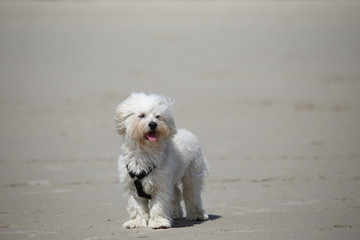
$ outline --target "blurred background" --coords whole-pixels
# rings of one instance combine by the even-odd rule
[[[299,153],[305,155],[312,142],[327,146],[339,154],[358,149],[360,142],[360,128],[353,129],[360,121],[360,24],[358,3],[343,4],[338,2],[319,3],[279,2],[266,1],[261,3],[214,1],[203,2],[173,1],[168,2],[78,1],[1,1],[0,24],[1,37],[0,80],[1,127],[0,150],[2,158],[47,158],[96,157],[116,152],[118,138],[113,130],[113,113],[116,105],[134,91],[159,93],[173,98],[176,102],[174,109],[178,126],[188,128],[200,134],[200,138],[215,148],[225,148],[240,155],[263,154],[287,154],[294,146]],[[299,145],[286,147],[289,135]],[[320,114],[324,117],[316,126],[312,119]],[[339,131],[332,139],[326,136],[329,131]],[[353,114],[347,121],[337,113]],[[349,137],[354,131],[358,133],[356,139]]]
[[[0,1],[0,171],[1,211],[6,212],[23,208],[26,212],[28,201],[20,199],[24,190],[16,188],[26,186],[40,192],[38,186],[57,187],[65,191],[76,192],[73,183],[88,184],[101,182],[104,186],[117,181],[116,164],[120,140],[114,129],[113,116],[115,107],[132,92],[159,93],[175,100],[174,110],[177,127],[186,127],[198,136],[212,167],[208,194],[214,198],[214,202],[205,200],[205,206],[216,212],[216,191],[212,194],[211,186],[229,191],[218,186],[219,181],[230,179],[234,185],[239,179],[259,182],[270,179],[353,179],[344,195],[354,197],[358,207],[359,194],[360,152],[360,7],[359,1],[87,1],[16,1]],[[233,200],[239,202],[239,194],[234,193]],[[9,213],[9,221],[19,221]],[[225,215],[235,209],[229,209],[219,215]],[[33,226],[29,219],[24,228]],[[54,206],[48,201],[49,209]],[[287,196],[285,189],[282,196]]]

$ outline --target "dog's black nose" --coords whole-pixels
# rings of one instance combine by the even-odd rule
[[[148,125],[151,130],[155,130],[157,126],[157,123],[155,122],[150,122]]]

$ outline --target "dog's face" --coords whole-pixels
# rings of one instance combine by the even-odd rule
[[[176,132],[175,124],[171,110],[171,103],[165,98],[161,96],[153,94],[147,95],[143,93],[133,93],[125,100],[117,106],[115,114],[115,120],[116,128],[119,134],[124,135],[130,140],[138,142],[144,147],[153,145],[172,137]]]

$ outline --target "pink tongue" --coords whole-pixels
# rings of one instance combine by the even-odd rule
[[[149,141],[153,142],[157,141],[157,136],[155,132],[151,132],[147,133],[147,136],[146,136]]]

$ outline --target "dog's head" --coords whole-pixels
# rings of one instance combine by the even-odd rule
[[[117,106],[115,113],[115,124],[117,131],[120,135],[125,135],[129,140],[136,141],[143,146],[147,146],[155,144],[172,137],[176,134],[176,128],[171,109],[172,104],[169,100],[162,96],[154,94],[147,95],[143,93],[132,93],[130,96]]]

